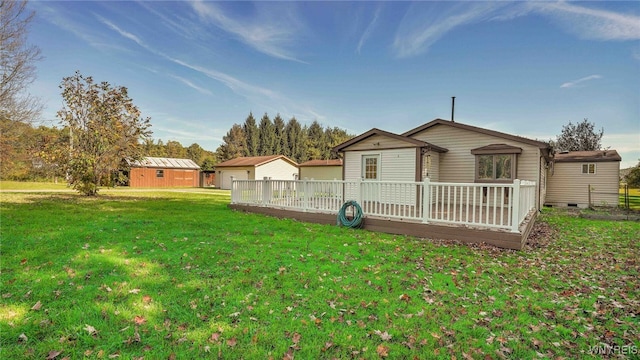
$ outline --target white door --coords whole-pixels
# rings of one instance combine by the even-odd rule
[[[378,182],[380,178],[380,155],[377,154],[373,155],[362,155],[362,170],[361,197],[362,201],[371,201],[380,202],[380,190]]]

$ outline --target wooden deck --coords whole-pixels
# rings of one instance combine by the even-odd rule
[[[527,238],[533,226],[538,212],[534,211],[521,225],[518,232],[512,232],[505,230],[482,229],[471,226],[461,225],[435,224],[425,224],[416,220],[397,219],[366,216],[363,222],[363,228],[367,230],[432,239],[456,240],[466,243],[487,243],[501,248],[521,250],[524,246]],[[230,204],[229,207],[236,210],[267,215],[282,218],[290,218],[306,222],[335,225],[337,221],[336,214],[327,213],[295,211],[266,207],[234,204]],[[459,209],[449,210],[449,219],[453,216],[466,215],[467,208]],[[499,211],[495,215],[491,212],[488,216],[500,218]],[[502,216],[508,216],[504,211]]]

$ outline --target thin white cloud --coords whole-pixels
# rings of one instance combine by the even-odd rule
[[[357,48],[357,53],[360,54],[362,48],[371,35],[376,26],[382,7],[380,4],[377,8],[372,20],[371,21],[368,25],[361,37],[358,43]]]
[[[145,49],[150,50],[150,47],[142,41],[139,37],[120,28],[109,20],[102,17],[100,15],[94,14],[98,20],[104,24],[111,29],[115,31],[122,36],[134,42]]]
[[[519,17],[536,14],[551,18],[567,31],[581,38],[594,40],[611,41],[624,41],[640,39],[640,16],[589,7],[563,1],[552,2],[542,1],[528,1],[526,2],[459,2],[417,3],[409,8],[398,29],[393,45],[396,55],[401,58],[413,56],[426,52],[433,44],[450,32],[460,27],[486,21],[508,21]]]
[[[561,88],[571,88],[576,86],[584,82],[597,79],[601,79],[603,77],[600,75],[592,75],[585,77],[575,80],[568,82],[563,83],[560,87]]]
[[[169,74],[169,76],[181,82],[191,88],[205,95],[211,95],[212,97],[213,93],[210,90],[206,89],[195,84],[187,79],[184,78],[176,75]]]
[[[276,6],[272,2],[267,6],[257,2],[256,6],[261,6],[255,18],[247,19],[235,19],[225,13],[217,4],[212,2],[195,1],[190,3],[194,11],[202,18],[210,21],[221,29],[236,36],[239,40],[258,51],[265,54],[276,58],[293,61],[303,62],[295,57],[287,48],[296,40],[296,35],[300,32],[299,17],[290,12],[291,4],[284,3],[286,7]]]
[[[490,19],[498,9],[504,7],[507,3],[493,2],[425,2],[414,4],[410,7],[402,20],[395,37],[393,45],[397,56],[401,58],[413,56],[426,52],[432,45],[446,34],[458,27]]]
[[[629,14],[618,13],[606,10],[592,8],[562,1],[558,2],[535,2],[531,3],[532,8],[539,13],[550,16],[559,21],[564,28],[582,38],[598,40],[636,40],[640,39],[640,17]]]

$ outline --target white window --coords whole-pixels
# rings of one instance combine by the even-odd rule
[[[379,180],[379,169],[380,171],[379,162],[379,155],[365,155],[362,159],[362,179],[371,181],[372,180]]]
[[[594,163],[584,163],[586,164],[582,164],[582,174],[595,174],[596,172],[596,164]]]

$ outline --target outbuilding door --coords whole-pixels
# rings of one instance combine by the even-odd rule
[[[248,180],[247,170],[223,170],[221,176],[221,183],[220,185],[221,189],[227,189],[227,190],[231,189],[232,183],[232,177],[237,180]]]

